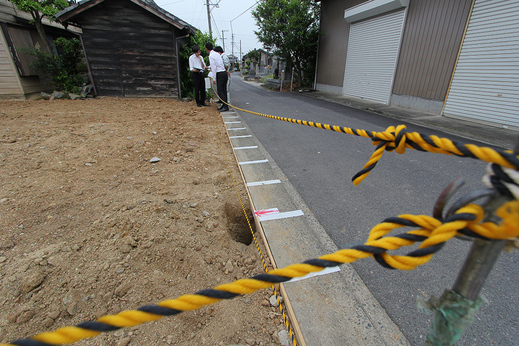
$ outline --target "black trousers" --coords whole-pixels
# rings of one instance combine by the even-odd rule
[[[226,71],[222,71],[224,72],[217,72],[216,77],[217,92],[221,100],[227,103],[228,102],[227,97],[227,88],[228,76]],[[227,107],[226,105],[223,106]]]
[[[195,98],[197,105],[204,104],[206,95],[204,74],[200,72],[192,72],[192,78],[194,86],[195,94]]]

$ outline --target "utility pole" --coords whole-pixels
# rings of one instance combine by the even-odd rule
[[[231,40],[232,56],[234,56],[234,36],[232,33]]]
[[[225,32],[229,30],[222,30],[222,42],[224,53],[225,51],[225,41],[224,32]]]
[[[210,10],[210,5],[209,0],[206,0],[207,12],[208,20],[209,36],[212,37],[211,19]]]

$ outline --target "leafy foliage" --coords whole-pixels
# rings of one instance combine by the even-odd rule
[[[202,55],[206,64],[209,65],[208,53],[205,47],[206,43],[211,42],[214,46],[217,40],[207,33],[202,33],[201,31],[197,31],[194,35],[189,36],[188,41],[184,44],[183,48],[179,48],[180,64],[180,79],[182,98],[194,99],[194,87],[189,69],[189,57],[193,54],[192,47],[196,45],[200,47]]]
[[[50,20],[53,20],[53,16],[62,10],[69,6],[69,1],[63,0],[7,0],[14,4],[19,9],[23,11],[31,13],[35,12],[39,13],[41,17],[45,17]]]
[[[56,14],[76,1],[58,0],[7,0],[14,4],[19,10],[30,13],[33,19],[32,21],[42,41],[45,48],[48,52],[52,52],[49,42],[47,40],[44,28],[42,22],[43,18],[47,18],[48,20],[53,21]]]
[[[313,0],[261,0],[256,8],[252,13],[259,28],[255,33],[260,41],[267,47],[271,48],[273,52],[286,62],[290,67],[294,67],[297,80],[300,86],[303,84],[303,74],[307,82],[313,79],[314,70],[317,53],[317,47],[319,34],[319,25],[320,3]]]
[[[43,77],[49,78],[54,89],[79,94],[87,69],[82,49],[81,43],[76,37],[69,40],[63,37],[59,37],[54,43],[58,50],[59,54],[55,56],[45,51],[34,49],[30,49],[26,50],[28,54],[34,55],[37,59],[32,65],[36,70]]]

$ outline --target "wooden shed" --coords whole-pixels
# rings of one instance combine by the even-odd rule
[[[35,58],[32,56],[24,53],[23,49],[30,48],[34,48],[43,43],[34,26],[31,22],[32,16],[28,13],[17,9],[12,3],[5,0],[0,0],[0,98],[19,99],[25,99],[33,95],[39,95],[41,91],[49,91],[48,81],[41,79],[31,65],[31,63]],[[78,35],[79,31],[71,27],[69,31],[60,24],[44,20],[43,21],[47,38],[50,43],[57,38],[62,36],[70,38]]]
[[[83,0],[56,14],[56,19],[64,24],[72,24],[81,27],[83,33],[82,40],[90,76],[96,94],[102,96],[133,97],[180,97],[179,64],[178,49],[183,38],[197,31],[197,29],[156,5],[153,0]]]

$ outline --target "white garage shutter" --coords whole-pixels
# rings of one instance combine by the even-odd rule
[[[350,27],[343,90],[343,95],[372,100],[387,104],[389,103],[399,49],[406,10],[402,9],[387,14],[352,23]]]
[[[445,116],[470,118],[475,121],[488,122],[502,126],[519,126],[519,0],[491,0],[481,1],[477,0],[474,6],[446,102],[443,113]]]

